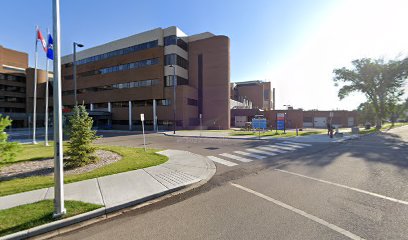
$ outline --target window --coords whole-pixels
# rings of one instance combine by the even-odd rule
[[[164,64],[165,65],[176,65],[186,69],[188,69],[188,60],[185,59],[181,57],[176,54],[167,54],[169,55],[165,55]]]
[[[197,100],[188,98],[187,101],[188,105],[194,106],[198,106],[198,101]]]
[[[165,81],[165,85],[166,87],[173,86],[173,81],[174,83],[173,76],[174,75],[169,75],[171,76],[166,76],[164,77]],[[183,78],[179,76],[176,76],[177,81],[177,85],[188,85],[189,82],[188,79]]]
[[[165,37],[164,38],[164,45],[166,46],[171,45],[175,45],[177,41],[177,36],[173,35]]]
[[[171,36],[164,37],[164,44],[165,46],[172,45],[176,45],[183,49],[183,50],[188,51],[188,44],[183,40],[175,35],[171,35]]]
[[[109,90],[118,89],[138,88],[141,87],[148,87],[157,85],[161,82],[160,81],[156,79],[157,80],[144,80],[132,82],[123,83],[108,85],[97,87],[83,88],[85,89],[77,89],[78,93],[96,92]],[[61,94],[64,96],[70,95],[74,95],[74,90],[67,90],[69,91],[65,91]]]
[[[171,105],[171,100],[167,99],[162,99],[164,100],[158,100],[157,103],[158,106],[167,106]]]
[[[143,50],[156,47],[158,46],[158,40],[153,40],[155,41],[152,41],[140,44],[125,48],[120,49],[106,53],[90,57],[76,61],[76,64],[79,65],[86,64],[92,62],[103,60],[109,58],[126,54]],[[65,64],[65,67],[69,67],[72,66],[72,63],[69,63]]]

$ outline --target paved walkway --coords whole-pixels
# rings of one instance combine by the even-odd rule
[[[213,162],[205,157],[185,151],[173,150],[166,150],[159,153],[169,157],[169,159],[166,163],[156,166],[92,179],[68,184],[64,186],[66,200],[77,200],[90,203],[105,205],[105,212],[111,212],[121,208],[137,204],[174,191],[194,183],[211,178],[215,173],[216,170]],[[54,192],[53,188],[46,188],[22,193],[0,197],[0,210],[31,203],[46,199],[53,199]]]

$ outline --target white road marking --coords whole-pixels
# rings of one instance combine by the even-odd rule
[[[293,144],[307,147],[313,146],[310,144],[301,143],[297,142],[292,142],[286,141],[282,143],[284,143]]]
[[[403,200],[401,200],[371,192],[352,187],[324,180],[311,177],[296,173],[280,169],[274,169],[274,170],[285,173],[301,177],[316,181],[332,185],[343,188],[366,194],[376,197],[380,198],[394,202],[406,205],[408,205],[408,202]]]
[[[233,162],[228,161],[214,156],[206,156],[210,159],[215,162],[228,166],[234,166],[239,165]]]
[[[260,149],[262,149],[263,150],[275,152],[281,153],[285,153],[288,151],[281,150],[276,148],[276,146],[270,147],[272,146],[260,146],[255,148]]]
[[[292,151],[297,149],[295,148],[282,146],[276,145],[265,145],[272,148],[282,149],[288,151]]]
[[[304,146],[301,146],[293,144],[287,143],[276,143],[276,145],[281,146],[287,147],[285,146],[289,147],[300,148],[304,148]]]
[[[255,148],[251,149],[246,149],[246,151],[257,153],[269,156],[274,156],[278,154],[275,153],[266,151],[257,149]]]
[[[354,234],[346,230],[326,221],[308,213],[284,203],[270,197],[263,194],[237,184],[231,183],[231,185],[242,190],[255,195],[266,200],[286,209],[298,214],[304,217],[313,221],[329,228],[343,235],[348,237],[353,240],[362,239],[361,237]]]
[[[240,151],[234,151],[234,153],[235,153],[249,157],[259,159],[263,159],[267,157],[263,156],[257,154],[251,153]]]
[[[219,155],[229,158],[239,161],[244,162],[251,162],[252,160],[250,159],[238,156],[227,153],[221,153],[223,154],[219,154]]]
[[[276,143],[276,145],[284,147],[288,147],[297,149],[302,148],[303,148],[305,147],[291,144],[280,143]]]

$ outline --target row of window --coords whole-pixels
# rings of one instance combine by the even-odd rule
[[[25,82],[25,77],[21,76],[17,76],[6,74],[1,74],[0,72],[0,80],[6,80],[20,82]]]
[[[187,60],[180,56],[176,54],[166,54],[164,58],[164,65],[177,65],[185,69],[188,69],[188,64],[189,66],[188,60]]]
[[[157,85],[161,82],[158,80],[143,80],[139,81],[136,81],[124,83],[115,84],[102,86],[98,87],[94,87],[79,89],[77,91],[78,94],[81,94],[91,92],[96,92],[109,90],[120,89],[137,88],[144,87],[148,87],[156,85]],[[65,91],[61,94],[64,96],[70,95],[74,95],[74,90],[67,90],[69,91]]]
[[[0,102],[5,102],[20,103],[25,103],[25,98],[14,97],[6,96],[0,96]]]
[[[155,58],[151,59],[147,59],[130,63],[104,68],[98,70],[94,70],[80,73],[77,75],[81,77],[86,77],[94,75],[102,74],[106,74],[114,72],[123,71],[131,69],[136,69],[146,67],[153,65],[159,64],[160,61],[159,58]],[[64,80],[70,80],[74,79],[72,75],[68,75],[64,77]]]
[[[172,45],[176,45],[183,49],[183,50],[188,51],[188,45],[185,41],[180,38],[179,39],[176,35],[172,35],[164,38],[164,44],[165,46]]]
[[[4,85],[0,84],[0,91],[14,92],[21,93],[25,93],[25,88],[23,87],[12,86]]]
[[[175,76],[172,75],[168,76],[164,76],[165,85],[166,87],[173,86],[174,80],[173,81],[174,77]],[[189,82],[188,79],[183,78],[179,76],[176,76],[177,86],[180,85],[188,85]]]
[[[130,53],[139,51],[151,48],[154,48],[158,46],[158,40],[153,40],[155,41],[152,41],[140,44],[125,48],[117,50],[102,54],[90,57],[76,61],[77,65],[85,64],[88,63],[98,61],[117,56],[124,55]],[[69,63],[65,65],[68,66],[72,65],[72,63]]]

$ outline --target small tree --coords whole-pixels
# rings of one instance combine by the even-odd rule
[[[65,165],[68,167],[78,167],[83,166],[96,161],[97,159],[94,154],[96,148],[91,144],[96,138],[96,131],[92,130],[93,123],[93,119],[91,118],[86,110],[84,104],[79,106],[75,106],[73,110],[73,115],[69,119],[69,124],[67,133],[69,137],[69,147],[67,153],[68,159],[65,160]]]
[[[0,161],[9,161],[14,160],[17,152],[21,150],[21,148],[19,144],[15,142],[8,142],[8,134],[4,132],[6,128],[11,125],[12,121],[13,120],[10,120],[8,116],[6,117],[2,117],[1,113],[0,116]]]

